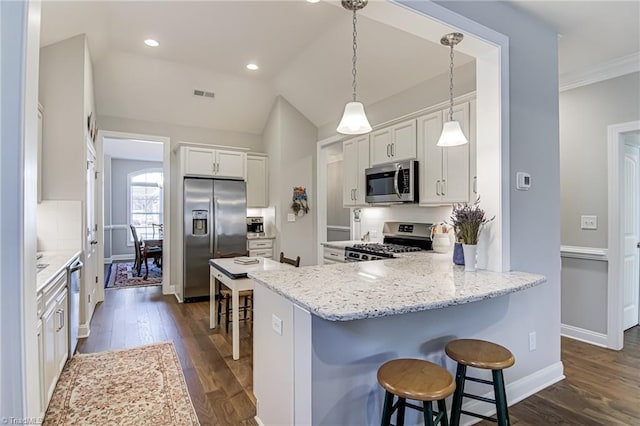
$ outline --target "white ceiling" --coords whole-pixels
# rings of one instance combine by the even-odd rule
[[[190,1],[70,1],[44,1],[43,6],[41,45],[46,45],[82,33],[87,34],[93,61],[98,115],[107,115],[174,124],[261,134],[275,96],[282,95],[317,126],[338,120],[344,104],[351,96],[351,14],[335,4],[324,2],[312,4],[302,0],[278,1]],[[638,2],[546,2],[517,0],[513,5],[535,15],[564,35],[560,40],[560,72],[570,72],[638,51]],[[367,106],[448,70],[448,48],[359,15],[358,28],[358,97]],[[198,98],[192,95],[193,88],[215,92],[215,99]],[[158,39],[160,47],[152,49],[141,43],[146,38]],[[246,70],[245,65],[252,60],[262,67],[257,73]],[[473,60],[458,52],[456,66]],[[381,2],[371,1],[366,10],[380,7]]]

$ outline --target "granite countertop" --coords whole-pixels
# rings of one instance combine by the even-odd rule
[[[62,250],[60,251],[48,251],[42,252],[42,257],[37,260],[37,264],[48,264],[48,266],[37,273],[37,292],[40,292],[45,287],[64,270],[77,258],[81,255],[81,250]]]
[[[405,253],[399,258],[381,260],[306,267],[281,271],[251,272],[247,276],[311,312],[321,318],[332,321],[345,321],[394,315],[447,307],[496,297],[523,290],[546,282],[546,276],[521,272],[500,273],[487,271],[464,272],[464,267],[452,264],[451,254],[422,253]]]

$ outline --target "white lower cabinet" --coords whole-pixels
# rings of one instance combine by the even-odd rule
[[[469,131],[469,102],[454,106],[453,119],[459,121],[463,132],[471,143],[453,147],[442,148],[436,145],[442,130],[443,123],[448,120],[448,109],[432,113],[418,118],[418,144],[423,150],[420,167],[421,171],[420,192],[420,204],[435,205],[449,204],[469,201],[470,169],[470,144],[474,143]]]
[[[268,239],[256,239],[248,240],[247,247],[250,257],[256,257],[273,258],[273,239]]]
[[[341,249],[332,247],[324,246],[323,253],[323,264],[345,263],[345,249],[343,248]]]
[[[41,398],[41,411],[45,412],[52,395],[61,372],[68,358],[69,340],[68,335],[69,331],[68,320],[68,295],[66,270],[53,280],[51,284],[44,288],[37,298],[42,298],[44,304],[43,313],[36,325],[37,330],[40,362]]]

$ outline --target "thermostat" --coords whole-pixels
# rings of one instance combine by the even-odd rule
[[[516,175],[516,189],[518,190],[525,191],[529,189],[531,185],[531,175],[527,173],[523,172],[517,172]]]

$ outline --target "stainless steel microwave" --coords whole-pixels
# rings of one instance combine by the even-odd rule
[[[365,173],[366,177],[366,194],[365,201],[368,203],[415,203],[419,201],[418,176],[418,161],[414,160],[381,165],[366,169]]]

